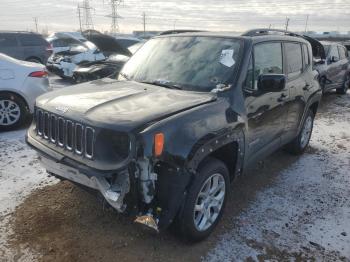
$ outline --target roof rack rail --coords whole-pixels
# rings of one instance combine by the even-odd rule
[[[191,30],[181,29],[179,30],[170,30],[164,31],[160,33],[159,34],[159,35],[163,35],[176,34],[183,33],[198,32],[205,32],[202,30]]]
[[[272,29],[264,28],[261,28],[257,29],[253,29],[246,32],[241,35],[244,36],[256,36],[274,34],[279,33],[285,35],[292,36],[303,37],[302,35],[292,32],[280,29]]]

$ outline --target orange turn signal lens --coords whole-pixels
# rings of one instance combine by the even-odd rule
[[[154,153],[156,157],[160,156],[162,154],[164,145],[164,134],[162,133],[157,133],[156,135],[155,133],[154,140]]]

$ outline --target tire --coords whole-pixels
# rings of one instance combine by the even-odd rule
[[[326,92],[325,88],[326,84],[326,78],[325,77],[321,77],[321,78],[319,82],[321,88],[322,94],[323,96]]]
[[[84,82],[85,82],[83,76],[82,76],[79,74],[73,74],[72,80],[73,78],[73,83],[78,84]]]
[[[343,87],[339,88],[336,89],[336,93],[339,94],[343,95],[346,94],[348,89],[350,85],[350,76],[349,74],[346,78],[345,83],[344,81]]]
[[[314,117],[314,113],[309,109],[304,120],[303,125],[298,135],[293,141],[286,145],[285,149],[290,153],[297,155],[299,155],[303,153],[307,147],[309,143],[311,136],[313,128]]]
[[[205,162],[199,169],[189,190],[183,207],[182,211],[177,218],[176,225],[178,227],[181,234],[186,240],[193,241],[200,241],[207,237],[214,229],[221,217],[225,206],[230,182],[229,177],[229,172],[225,164],[221,161],[214,158],[208,158]],[[204,223],[204,219],[209,215],[213,221],[211,222]],[[196,202],[198,204],[197,207],[201,206],[201,211],[195,211]],[[217,184],[216,191],[210,193],[210,189],[214,189],[215,184]],[[218,182],[214,183],[214,180]]]
[[[25,102],[19,97],[13,94],[3,93],[0,96],[0,131],[7,131],[15,129],[23,125],[29,114],[29,111],[27,107]]]

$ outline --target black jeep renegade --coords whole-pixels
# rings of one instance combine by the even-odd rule
[[[185,237],[197,241],[209,235],[222,215],[230,185],[234,178],[241,175],[245,168],[283,146],[289,151],[296,154],[302,153],[308,145],[321,95],[316,73],[312,67],[312,49],[310,44],[301,37],[287,32],[270,32],[266,30],[254,30],[238,37],[223,33],[196,32],[162,35],[149,40],[125,65],[118,80],[104,79],[69,87],[43,95],[37,99],[35,117],[27,135],[27,142],[39,152],[42,164],[50,174],[97,190],[114,209],[134,215],[136,221],[158,230],[167,228],[173,221]]]

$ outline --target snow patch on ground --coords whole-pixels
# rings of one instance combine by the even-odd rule
[[[36,256],[24,247],[21,247],[17,250],[9,250],[7,243],[7,237],[13,232],[7,225],[12,214],[17,206],[35,189],[51,184],[56,183],[57,179],[48,177],[44,169],[39,164],[36,153],[27,146],[25,142],[25,130],[21,130],[17,131],[0,133],[0,256],[0,260],[9,261],[17,260],[30,261]]]
[[[350,131],[350,102],[349,95],[336,98],[335,103],[328,106],[327,111],[319,115],[316,120],[310,145],[311,149],[302,157],[280,174],[277,180],[271,187],[258,193],[255,201],[233,221],[234,228],[221,237],[215,248],[206,257],[205,261],[244,261],[279,260],[315,259],[319,261],[341,260],[350,261]]]

